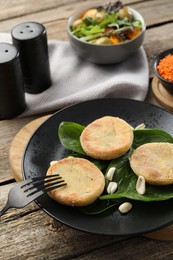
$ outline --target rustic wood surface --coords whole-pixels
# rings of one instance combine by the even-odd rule
[[[151,234],[146,237],[141,236],[123,241],[117,241],[121,238],[114,237],[93,235],[78,231],[63,225],[50,217],[45,213],[33,202],[23,209],[9,210],[0,220],[0,260],[23,259],[128,259],[173,259],[173,241],[161,241],[161,239],[173,240],[172,232],[168,233],[169,228],[163,229],[162,236],[158,233]],[[86,6],[91,3],[101,3],[101,0],[44,0],[40,1],[30,0],[2,0],[0,14],[0,32],[10,32],[14,25],[22,22],[31,21],[36,21],[42,23],[46,26],[49,39],[67,40],[66,29],[66,24],[68,16],[74,11],[82,6]],[[155,55],[168,48],[172,48],[173,36],[172,30],[173,24],[172,14],[173,10],[173,0],[163,0],[124,0],[123,2],[133,7],[143,15],[147,25],[144,46],[148,58],[150,73],[150,83],[153,77],[152,66],[152,62]],[[37,116],[0,121],[0,209],[4,205],[10,188],[14,183],[13,173],[9,161],[9,151],[11,143],[18,132],[21,128],[33,120],[38,118]],[[146,101],[159,105],[153,96],[150,84],[148,95]]]

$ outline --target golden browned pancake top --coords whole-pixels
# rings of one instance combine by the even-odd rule
[[[119,157],[128,151],[132,144],[133,140],[133,131],[131,126],[124,120],[117,117],[105,116],[94,121],[87,126],[85,128],[82,133],[80,137],[80,141],[83,149],[86,153],[88,155],[94,158],[104,160],[110,160]]]
[[[144,177],[147,183],[155,185],[164,185],[173,184],[173,144],[169,143],[161,142],[159,143],[155,142],[153,143],[149,143],[139,146],[133,153],[130,159],[130,163],[131,167],[137,176],[141,176],[140,175]]]
[[[94,164],[87,160],[82,158],[69,157],[53,163],[49,168],[46,175],[58,174],[64,179],[67,185],[56,189],[50,192],[49,194],[52,198],[60,203],[67,205],[74,206],[84,206],[88,205],[92,203],[100,196],[104,189],[105,183],[105,179],[102,173]]]

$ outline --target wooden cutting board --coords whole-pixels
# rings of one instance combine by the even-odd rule
[[[9,151],[9,161],[14,177],[17,180],[15,181],[19,181],[23,180],[21,166],[22,168],[22,159],[25,148],[31,136],[35,131],[50,115],[48,116],[41,117],[35,120],[34,120],[25,126],[17,133],[12,142]],[[173,241],[173,224],[169,226],[162,229],[145,235],[147,237],[152,239],[168,241]]]
[[[41,117],[32,121],[22,128],[16,135],[12,141],[9,151],[9,160],[10,166],[12,170],[14,177],[16,181],[20,181],[23,179],[22,174],[22,159],[25,148],[30,138],[35,131],[50,115],[48,116]]]

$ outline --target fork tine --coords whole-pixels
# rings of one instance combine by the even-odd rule
[[[26,186],[29,186],[31,183],[32,185],[37,183],[39,181],[44,181],[46,182],[51,181],[55,179],[59,179],[62,178],[59,174],[55,174],[53,175],[47,176],[47,175],[45,176],[35,177],[27,179],[28,180],[23,181],[23,185],[20,187],[23,188]],[[50,178],[51,180],[48,179]]]
[[[56,175],[58,176],[50,179],[48,178],[43,178],[39,180],[37,180],[32,183],[34,187],[36,187],[42,184],[52,183],[52,184],[56,182],[54,181],[60,181],[60,178],[62,181],[62,177],[58,175]]]
[[[51,190],[65,185],[67,184],[65,182],[59,174],[55,174],[53,175],[48,176],[36,177],[32,178],[30,182],[28,182],[24,185],[22,185],[23,192],[27,194],[26,195],[27,197],[31,196],[36,193],[38,194],[38,192],[42,190],[45,191],[42,193],[49,192],[49,186]]]
[[[63,178],[58,174],[53,174],[51,175],[47,175],[38,177],[34,177],[31,179],[35,181],[40,180],[42,180],[45,179],[43,180],[47,179],[56,177],[56,178],[60,177],[58,178]]]
[[[28,197],[32,197],[32,200],[34,200],[38,198],[40,196],[53,190],[60,187],[67,185],[67,183],[62,183],[58,185],[55,185],[51,187],[44,189],[38,190],[40,191],[36,190],[36,191],[31,193],[26,196]]]
[[[50,187],[46,187],[45,192],[49,192],[53,190],[54,189],[64,186],[65,186],[68,184],[64,182],[66,181],[62,182],[62,181],[58,183],[62,183],[60,184],[56,183],[59,184],[51,187],[49,186]]]
[[[59,174],[55,174],[57,175],[51,175],[50,179],[48,176],[37,177],[33,177],[35,178],[30,179],[24,183],[21,187],[22,190],[23,188],[23,192],[27,192],[37,187],[38,186],[43,185],[43,184],[48,182],[51,183],[49,182],[53,183],[56,180],[62,179],[61,175],[60,177]],[[45,186],[41,187],[44,188],[44,187]]]
[[[59,180],[59,179],[56,181],[50,182],[45,184],[44,182],[41,182],[36,185],[34,183],[33,187],[27,190],[25,190],[25,192],[27,191],[30,193],[26,196],[30,196],[35,193],[41,190],[45,190],[47,193],[47,189],[52,186],[53,188],[56,184],[60,184],[60,182],[62,187],[62,184],[65,184],[65,181],[63,180]]]

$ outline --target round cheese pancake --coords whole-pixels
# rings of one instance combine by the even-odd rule
[[[133,131],[131,126],[124,120],[117,117],[106,116],[92,122],[92,123],[85,127],[80,137],[81,145],[86,154],[96,159],[106,160],[110,160],[119,157],[127,152],[131,146],[133,141]]]
[[[173,184],[173,144],[169,143],[159,143],[155,142],[153,143],[148,143],[140,146],[135,150],[131,156],[130,161],[130,165],[134,172],[137,176],[141,176],[140,175],[144,177],[147,183],[155,185],[164,185]]]
[[[47,172],[47,175],[58,174],[64,179],[67,185],[56,189],[49,192],[50,196],[59,203],[71,206],[85,206],[90,204],[94,202],[102,193],[104,189],[105,185],[105,179],[102,173],[94,164],[87,160],[82,158],[68,157],[70,158],[65,158],[56,162],[53,162],[50,166]]]

